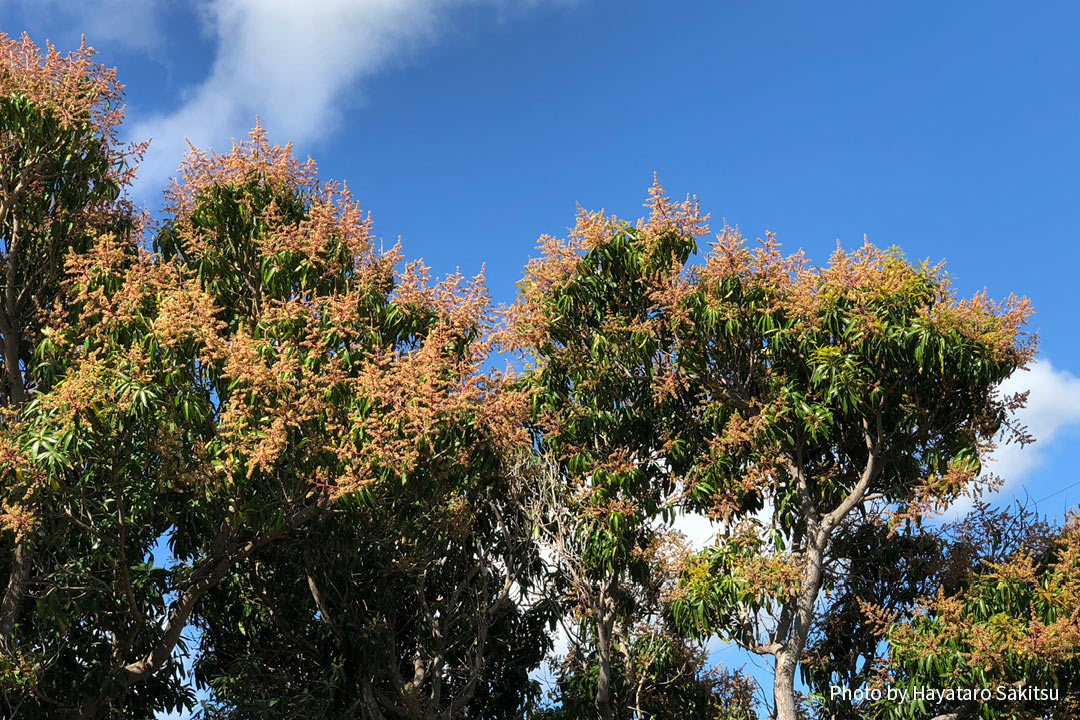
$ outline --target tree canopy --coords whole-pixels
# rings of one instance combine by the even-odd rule
[[[348,186],[327,181],[259,126],[225,153],[192,148],[167,189],[160,218],[141,217],[125,195],[143,147],[117,142],[123,90],[85,45],[70,56],[0,35],[0,355],[0,588],[0,712],[11,717],[148,718],[183,707],[207,718],[546,719],[880,718],[886,720],[1073,717],[1080,674],[1080,530],[1075,516],[1056,526],[1023,510],[977,508],[964,522],[940,527],[923,520],[996,483],[983,466],[996,441],[1031,441],[1014,417],[1025,397],[1002,395],[997,388],[1035,356],[1026,299],[959,298],[942,266],[909,260],[899,248],[840,248],[820,267],[770,236],[755,245],[726,225],[713,242],[696,200],[674,201],[654,182],[640,221],[582,210],[568,238],[542,237],[510,308],[493,305],[482,275],[436,277],[398,245],[386,250]],[[853,700],[829,695],[835,685],[853,690],[964,687],[1014,693],[1005,699]],[[715,662],[718,642],[768,659],[765,675]],[[687,515],[714,521],[714,538],[697,549],[677,529]],[[1054,689],[1053,698],[1023,694],[1035,686]]]

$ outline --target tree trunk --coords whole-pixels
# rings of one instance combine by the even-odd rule
[[[29,579],[31,564],[26,539],[16,538],[12,556],[10,574],[3,597],[0,601],[0,647],[10,650],[13,639],[14,626],[18,616]],[[25,402],[25,384],[21,373],[20,356],[20,329],[16,325],[12,316],[14,301],[14,291],[10,284],[13,280],[9,271],[6,306],[4,317],[3,355],[4,373],[8,391],[8,398],[12,407],[19,409]]]
[[[786,649],[777,655],[776,668],[774,683],[774,700],[776,711],[776,720],[796,720],[798,716],[794,687],[794,682],[799,660],[798,656],[792,652]]]
[[[598,656],[599,664],[595,704],[601,720],[613,720],[614,714],[611,698],[611,663],[612,635],[614,619],[614,612],[607,590],[601,593],[599,606],[596,620],[597,624]]]
[[[8,386],[9,396],[12,406],[19,408],[25,403],[25,382],[22,375],[20,358],[21,350],[21,344],[17,328],[13,328],[10,332],[4,332],[3,347],[4,375]],[[8,313],[8,317],[11,317],[12,308]]]
[[[814,528],[807,546],[806,565],[789,635],[781,650],[776,653],[776,672],[774,682],[774,700],[776,707],[776,720],[797,720],[798,715],[794,688],[795,675],[798,668],[814,617],[814,609],[823,579],[823,560],[830,532],[827,526]]]
[[[9,580],[3,598],[0,602],[0,647],[10,650],[13,631],[21,606],[30,572],[30,565],[29,554],[24,540],[20,539],[15,543]]]

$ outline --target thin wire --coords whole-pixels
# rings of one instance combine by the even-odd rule
[[[1035,502],[1035,506],[1042,502],[1066,491],[1076,486],[1080,485],[1080,481],[1077,481],[1056,491],[1045,497]]]

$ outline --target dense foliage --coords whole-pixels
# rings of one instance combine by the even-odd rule
[[[1000,719],[1075,717],[1080,708],[1080,581],[1080,520],[1074,515],[1056,532],[1040,522],[1033,530],[1023,525],[1015,543],[1003,553],[994,550],[1003,528],[1016,532],[1016,517],[998,513],[979,529],[983,540],[970,549],[967,567],[969,575],[955,593],[943,587],[916,607],[910,619],[890,624],[887,636],[890,653],[888,671],[892,685],[912,697],[915,687],[994,688],[993,694],[977,701],[943,698],[912,702],[881,703],[876,716],[906,720],[935,714]]]
[[[192,149],[168,190],[161,220],[138,219],[124,195],[142,147],[116,143],[122,89],[86,47],[68,56],[0,35],[0,334],[3,338],[0,429],[0,714],[13,717],[150,718],[166,710],[195,709],[207,718],[263,718],[715,720],[876,717],[885,720],[1071,717],[1080,680],[1080,532],[1075,517],[1059,528],[1019,511],[978,510],[964,523],[928,529],[922,519],[994,483],[981,465],[1001,435],[1029,441],[1011,416],[1024,397],[1002,397],[996,387],[1033,358],[1026,300],[958,299],[942,267],[908,261],[897,248],[839,249],[823,267],[782,251],[771,235],[755,248],[729,227],[703,249],[709,222],[692,199],[677,204],[655,183],[639,222],[582,211],[568,239],[542,238],[512,308],[493,308],[482,276],[437,278],[397,248],[382,250],[370,220],[344,186],[320,180],[314,165],[269,142],[261,126],[224,153]],[[936,687],[1055,688],[1057,697],[975,703],[943,699],[918,703],[829,697],[835,685],[851,689]],[[768,677],[722,667],[712,656],[719,641],[769,659]],[[696,549],[673,527],[689,515],[715,521],[713,541]],[[515,370],[492,370],[500,353]]]

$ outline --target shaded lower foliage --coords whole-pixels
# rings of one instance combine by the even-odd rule
[[[539,599],[545,572],[530,533],[522,502],[502,479],[495,458],[489,456],[469,467],[433,462],[402,486],[378,488],[342,503],[291,541],[275,546],[245,572],[234,574],[208,597],[201,614],[203,653],[196,666],[196,677],[214,690],[215,704],[203,711],[207,718],[515,718],[534,701],[539,688],[528,677],[548,649],[553,606]]]
[[[950,717],[956,720],[1034,720],[1044,718],[1075,718],[1080,712],[1080,519],[1073,515],[1063,527],[1054,530],[1022,510],[1016,513],[1001,511],[978,514],[958,529],[954,552],[958,567],[968,570],[960,578],[960,588],[953,590],[945,584],[907,619],[892,624],[886,636],[890,646],[886,679],[895,687],[910,693],[916,688],[990,688],[994,695],[977,701],[958,699],[929,699],[919,702],[883,703],[873,709],[873,716],[897,720]]]
[[[643,625],[618,643],[613,657],[611,691],[616,720],[679,718],[686,720],[756,720],[755,683],[744,674],[708,664],[705,651],[676,636]],[[594,701],[598,676],[596,652],[574,651],[557,667],[554,705],[531,716],[544,720],[573,720],[599,717]]]

